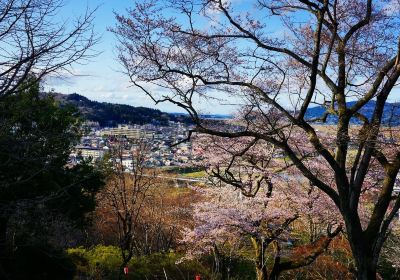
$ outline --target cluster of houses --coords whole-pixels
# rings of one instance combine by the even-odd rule
[[[191,166],[196,157],[193,152],[192,143],[189,141],[184,141],[177,145],[173,145],[187,138],[190,125],[177,122],[169,122],[168,126],[160,126],[151,124],[141,125],[119,125],[113,128],[99,128],[95,126],[82,138],[80,144],[76,146],[70,155],[70,160],[71,164],[75,164],[82,160],[91,160],[94,162],[102,160],[106,154],[107,154],[118,146],[120,150],[120,160],[123,166],[130,171],[133,167],[133,155],[138,148],[139,143],[145,143],[148,148],[146,164],[153,167],[162,166]]]

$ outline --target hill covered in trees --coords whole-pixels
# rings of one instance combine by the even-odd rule
[[[68,94],[53,93],[56,100],[64,104],[76,106],[86,120],[98,122],[102,127],[107,126],[115,126],[118,124],[139,124],[154,123],[166,125],[168,121],[190,122],[188,115],[184,113],[168,113],[155,109],[144,107],[136,107],[129,105],[94,101],[76,93]],[[386,125],[390,124],[396,126],[400,125],[400,102],[390,103],[388,102],[385,106],[383,117],[383,123]],[[317,106],[308,109],[306,113],[306,119],[311,119],[320,118],[327,109],[322,106]],[[360,112],[365,115],[368,119],[371,119],[375,105],[375,101],[370,101]],[[203,118],[216,119],[224,119],[231,118],[231,115],[204,115]],[[337,123],[337,116],[329,115],[325,124],[333,124]],[[355,100],[347,103],[349,107],[354,106]],[[353,118],[351,123],[361,123],[358,119]]]
[[[181,121],[183,122],[188,121],[188,118],[182,115],[175,115],[166,113],[159,110],[143,107],[136,107],[128,105],[93,101],[81,95],[75,93],[67,95],[66,94],[54,93],[54,97],[62,104],[67,104],[76,106],[86,120],[97,122],[102,126],[115,126],[118,124],[139,124],[154,123],[165,124],[169,121]]]

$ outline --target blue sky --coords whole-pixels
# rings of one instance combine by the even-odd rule
[[[97,8],[93,24],[96,32],[100,38],[100,42],[95,46],[94,51],[101,53],[92,59],[84,65],[74,65],[72,71],[76,76],[67,75],[62,79],[49,79],[44,87],[48,90],[53,89],[57,92],[68,94],[73,93],[78,93],[87,97],[93,100],[127,104],[135,106],[142,106],[156,108],[168,112],[181,112],[182,110],[171,104],[165,103],[155,106],[154,102],[148,97],[143,94],[140,90],[131,86],[128,77],[121,73],[121,68],[116,58],[116,41],[114,35],[106,29],[114,26],[116,22],[114,12],[124,14],[126,9],[133,6],[134,0],[65,0],[65,5],[60,12],[60,20],[72,20],[85,12],[87,8],[92,9]],[[228,105],[224,106],[220,105],[203,103],[200,106],[202,113],[216,113],[223,114],[232,113],[235,107]],[[270,22],[275,32],[283,32],[277,23]],[[398,101],[398,89],[390,96],[390,101]],[[230,0],[241,6],[246,5],[246,1],[242,0]]]
[[[114,12],[120,13],[124,13],[127,7],[132,6],[133,0],[66,0],[65,5],[60,12],[60,18],[72,20],[85,12],[86,8],[93,9],[97,8],[93,24],[96,32],[100,37],[100,42],[95,46],[94,51],[101,53],[83,65],[78,64],[73,66],[72,72],[76,74],[75,76],[66,75],[61,79],[49,79],[44,87],[48,90],[53,89],[57,92],[68,94],[76,92],[93,100],[128,104],[136,106],[141,106],[157,108],[164,111],[175,112],[180,110],[174,106],[169,104],[164,104],[155,106],[153,102],[136,88],[131,87],[127,77],[120,72],[122,70],[116,58],[115,41],[114,35],[106,29],[115,25],[115,21]]]
[[[54,78],[48,79],[45,85],[45,90],[53,90],[65,94],[78,93],[87,97],[92,100],[126,104],[137,106],[142,106],[156,108],[168,112],[182,112],[182,109],[172,104],[166,103],[155,105],[153,101],[138,89],[131,86],[128,77],[121,73],[122,68],[116,58],[116,41],[114,35],[106,29],[114,26],[116,22],[114,12],[125,15],[126,9],[133,6],[135,0],[65,0],[65,6],[60,10],[60,15],[63,20],[72,20],[85,12],[87,8],[92,9],[97,8],[93,24],[96,32],[101,38],[100,42],[95,46],[94,51],[100,52],[100,55],[96,56],[84,65],[74,65],[72,71],[76,75],[72,76],[67,73],[62,79],[58,78]],[[201,113],[209,113],[228,114],[236,111],[234,106],[229,104],[225,105],[207,104],[208,101],[204,101],[199,106]],[[230,0],[242,4],[247,2],[241,0]]]

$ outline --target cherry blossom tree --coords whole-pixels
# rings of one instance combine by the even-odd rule
[[[258,279],[276,279],[282,271],[298,268],[310,264],[327,249],[333,237],[337,235],[341,229],[340,220],[340,215],[331,210],[334,206],[320,190],[306,184],[307,182],[277,171],[277,169],[286,169],[284,164],[276,165],[272,168],[271,160],[275,152],[274,147],[263,141],[254,142],[250,145],[252,139],[246,138],[236,141],[201,135],[194,138],[194,143],[203,160],[200,164],[207,166],[213,187],[203,188],[196,188],[203,196],[203,201],[197,203],[193,206],[195,227],[186,229],[183,242],[190,246],[186,258],[192,258],[212,251],[216,257],[216,263],[218,263],[220,247],[229,243],[229,248],[239,248],[241,244],[251,243],[254,251],[254,260]],[[293,237],[293,225],[305,224],[324,225],[324,230],[316,233],[310,243],[297,248],[283,249],[288,240]],[[267,259],[268,248],[273,260],[273,264],[268,272]],[[336,226],[336,230],[331,232],[332,226]]]
[[[246,138],[250,146],[255,142],[264,141],[274,146],[278,153],[282,153],[296,176],[301,176],[329,197],[342,216],[357,270],[357,279],[375,279],[380,253],[396,213],[400,207],[400,196],[393,193],[396,177],[400,168],[400,153],[398,149],[398,135],[386,130],[396,117],[386,118],[384,112],[389,96],[396,94],[394,90],[400,76],[399,31],[400,10],[398,1],[374,0],[263,0],[245,1],[201,0],[181,0],[159,1],[148,0],[139,2],[126,16],[117,16],[118,24],[113,30],[119,38],[120,60],[132,83],[152,98],[156,103],[169,102],[187,111],[197,127],[192,131],[232,139]],[[211,103],[237,103],[242,109],[241,119],[229,125],[218,125],[202,119],[198,100]],[[324,106],[325,112],[320,116],[309,116],[309,108],[314,105]],[[319,130],[315,123],[329,121],[333,123],[329,128]],[[367,198],[370,208],[362,207]]]
[[[288,189],[284,192],[275,192],[269,196],[260,189],[260,194],[252,198],[246,197],[238,190],[234,190],[230,187],[222,187],[220,188],[206,188],[198,190],[204,197],[204,201],[194,204],[194,218],[196,225],[193,229],[186,229],[183,241],[189,248],[186,258],[192,258],[212,252],[217,255],[224,245],[229,244],[229,247],[240,247],[240,244],[252,244],[254,260],[258,279],[276,279],[281,272],[305,266],[311,263],[327,249],[333,237],[339,233],[340,226],[332,233],[329,226],[328,233],[320,236],[313,242],[296,248],[285,248],[291,237],[292,224],[306,215],[313,211],[313,216],[320,215],[321,208],[307,207],[316,200],[311,193],[296,192],[296,197],[293,196],[293,188]],[[269,269],[267,263],[269,257],[272,258],[273,263]]]

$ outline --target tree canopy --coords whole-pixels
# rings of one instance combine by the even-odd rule
[[[95,209],[95,194],[103,185],[101,173],[86,161],[73,167],[68,165],[69,153],[80,137],[80,127],[81,121],[75,109],[71,107],[60,107],[52,97],[40,95],[38,82],[33,85],[16,94],[5,97],[0,102],[0,194],[1,246],[2,264],[16,256],[13,252],[38,244],[43,247],[43,242],[49,242],[47,236],[54,234],[52,226],[60,226],[64,223],[74,227],[83,226],[87,220],[87,213]],[[11,243],[10,235],[14,236]]]
[[[239,154],[244,154],[260,141],[266,141],[277,148],[277,154],[283,154],[289,167],[294,167],[297,173],[326,194],[333,202],[342,215],[357,268],[357,278],[362,279],[375,279],[378,259],[392,221],[400,207],[400,198],[393,190],[400,165],[400,152],[397,145],[398,135],[382,124],[382,116],[389,96],[394,94],[400,75],[399,25],[400,13],[397,1],[373,0],[263,0],[242,2],[218,0],[181,0],[159,1],[139,1],[126,15],[117,15],[118,24],[113,30],[119,38],[120,61],[132,83],[157,102],[170,102],[186,110],[197,125],[193,132],[235,139],[247,137],[253,140]],[[214,126],[201,118],[197,99],[231,101],[233,97],[241,106],[235,126]],[[327,109],[322,117],[315,119],[305,118],[307,110],[314,105],[322,105]],[[337,117],[337,122],[328,132],[316,129],[315,122],[325,122],[330,114]],[[373,207],[366,213],[359,213],[360,205],[366,202],[366,196]],[[367,118],[362,111],[373,99],[373,115]],[[351,122],[352,117],[360,120],[361,126]]]

